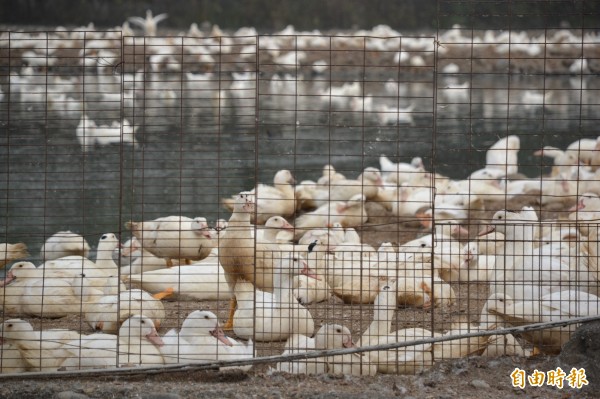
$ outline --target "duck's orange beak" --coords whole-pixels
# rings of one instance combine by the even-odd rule
[[[307,263],[303,261],[303,266],[304,266],[300,273],[320,281],[322,279],[314,273],[309,267]]]

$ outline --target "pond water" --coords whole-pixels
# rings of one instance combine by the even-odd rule
[[[485,150],[501,137],[515,133],[521,138],[520,171],[528,176],[539,176],[550,161],[533,156],[533,151],[547,145],[563,147],[579,138],[596,136],[597,82],[589,78],[484,74],[448,76],[430,73],[402,76],[400,85],[391,92],[387,76],[361,81],[361,93],[356,98],[324,94],[329,86],[342,86],[342,82],[326,75],[305,76],[300,80],[273,79],[273,74],[250,75],[241,81],[217,80],[201,83],[182,82],[182,74],[147,74],[142,82],[123,81],[120,75],[87,76],[76,84],[85,101],[85,113],[99,125],[126,118],[137,127],[135,144],[92,145],[84,151],[75,134],[82,110],[60,111],[46,101],[12,93],[1,102],[0,174],[2,239],[10,242],[25,241],[35,256],[47,236],[62,229],[82,233],[94,248],[101,233],[114,232],[129,237],[123,226],[127,220],[145,220],[172,214],[207,217],[210,222],[229,215],[219,204],[220,198],[253,187],[255,182],[270,182],[277,169],[290,168],[298,181],[320,177],[323,166],[328,163],[349,176],[357,176],[366,166],[377,166],[381,153],[396,161],[408,161],[417,155],[423,158],[427,169],[459,179],[484,165]],[[382,107],[411,108],[410,119],[400,117],[400,123],[383,121],[378,110]],[[551,93],[542,104],[524,101],[527,92]],[[358,101],[371,94],[374,110]],[[111,97],[104,94],[122,90],[130,95]],[[52,74],[43,76],[45,89],[52,80]],[[461,90],[458,85],[467,82],[470,89]]]

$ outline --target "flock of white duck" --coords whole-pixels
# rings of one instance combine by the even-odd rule
[[[169,216],[147,221],[125,223],[133,237],[123,246],[112,232],[100,237],[95,262],[88,259],[90,248],[83,237],[69,231],[56,233],[46,241],[41,250],[42,265],[18,260],[28,257],[26,244],[3,244],[1,260],[7,271],[0,295],[4,321],[0,327],[2,372],[69,370],[119,366],[154,365],[252,358],[256,354],[254,342],[285,341],[284,355],[308,351],[394,343],[600,314],[597,218],[600,211],[600,185],[596,182],[598,141],[581,139],[564,151],[545,147],[539,155],[554,156],[555,166],[551,174],[531,181],[518,174],[517,158],[521,142],[517,136],[507,136],[489,148],[485,166],[461,181],[427,173],[419,157],[408,163],[394,163],[382,155],[379,167],[368,167],[355,180],[346,177],[327,164],[318,180],[295,183],[291,171],[276,172],[273,185],[261,184],[222,202],[232,212],[229,221],[220,220],[211,228],[204,217]],[[437,360],[474,355],[527,355],[540,352],[558,353],[575,326],[566,326],[523,335],[518,341],[513,335],[481,336],[344,355],[278,362],[274,369],[296,373],[342,373],[347,374],[414,373],[432,366]],[[458,282],[485,284],[488,297],[477,321],[457,320],[450,331],[392,327],[398,308],[411,307],[428,311],[474,298],[458,298],[452,285]],[[367,224],[374,205],[395,220],[434,228],[430,233],[403,243],[382,242],[374,246],[361,241],[357,229]],[[373,321],[366,331],[350,331],[346,325],[328,323],[318,326],[309,309],[310,304],[329,300],[333,295],[348,303],[373,304]],[[179,300],[231,300],[229,317],[222,327],[215,313],[205,309],[191,312],[179,327],[160,336],[158,332],[166,317],[163,298]],[[571,213],[561,220],[541,221],[533,207],[527,206],[517,212],[484,208],[485,204],[504,204],[522,194],[532,194],[540,204],[561,203]],[[94,332],[88,335],[72,330],[35,330],[27,320],[8,317],[59,318],[79,314]],[[475,240],[469,242],[465,225],[481,222],[481,231]],[[488,224],[471,216],[494,213]],[[237,339],[224,334],[232,330]]]
[[[11,70],[7,84],[0,88],[0,101],[7,94],[14,103],[39,104],[67,119],[79,121],[76,136],[83,150],[112,143],[137,143],[135,136],[138,126],[132,126],[127,117],[115,120],[102,112],[104,120],[94,120],[92,113],[109,109],[117,116],[121,109],[128,110],[157,101],[156,108],[179,107],[185,99],[210,99],[212,112],[219,112],[256,98],[258,82],[265,79],[255,74],[257,53],[261,52],[261,63],[276,66],[278,72],[272,75],[265,93],[278,99],[275,105],[282,105],[293,96],[291,104],[313,98],[325,106],[373,117],[380,125],[413,123],[414,115],[419,112],[418,104],[410,103],[395,104],[398,97],[404,97],[409,88],[408,83],[392,78],[377,85],[371,81],[368,85],[355,81],[331,85],[316,84],[311,87],[299,70],[320,74],[326,73],[332,65],[332,51],[363,50],[377,52],[382,66],[393,71],[396,65],[411,69],[432,68],[437,53],[439,71],[447,77],[439,87],[440,100],[449,103],[470,103],[472,94],[469,82],[458,78],[460,73],[471,72],[472,64],[464,55],[465,50],[475,58],[486,59],[490,68],[505,72],[507,56],[513,67],[531,72],[534,67],[541,73],[564,74],[581,77],[592,72],[587,58],[580,58],[580,54],[588,54],[592,63],[600,41],[596,32],[586,32],[581,35],[569,30],[544,31],[542,36],[521,32],[487,30],[478,34],[457,26],[440,34],[437,43],[432,36],[405,35],[385,25],[352,32],[340,32],[330,37],[318,31],[297,31],[291,26],[270,35],[259,36],[255,28],[243,27],[227,36],[215,25],[210,32],[202,32],[195,23],[186,31],[163,37],[157,36],[159,23],[167,18],[166,14],[154,15],[149,9],[145,18],[131,17],[120,26],[108,31],[97,30],[92,24],[70,30],[62,26],[44,34],[33,32],[5,32],[0,35],[0,41],[10,47],[11,59],[21,59],[23,68]],[[554,108],[568,102],[559,91],[512,87],[504,97],[482,100],[482,104],[505,103],[524,109]],[[121,53],[123,46],[143,45],[144,49],[131,51],[147,55],[142,67],[133,72],[115,73],[122,62],[137,66]],[[223,56],[232,56],[237,64],[231,73],[218,73],[218,64]],[[574,79],[573,92],[587,86],[584,79]],[[164,73],[178,74],[179,82],[172,84]],[[56,76],[47,68],[65,68],[67,72]],[[546,63],[543,54],[557,55]],[[87,67],[95,72],[81,72],[78,67]],[[73,65],[64,65],[65,60],[72,60]],[[586,99],[587,94],[573,96]]]
[[[152,10],[147,10],[145,18],[131,17],[121,25],[108,29],[97,29],[93,23],[70,30],[62,25],[42,36],[47,42],[45,46],[37,42],[38,35],[30,32],[16,32],[4,33],[0,38],[12,40],[11,48],[27,50],[20,56],[25,64],[44,68],[60,65],[60,50],[67,48],[82,48],[80,55],[88,56],[81,64],[97,66],[97,59],[104,60],[107,65],[120,58],[120,40],[125,37],[127,46],[133,43],[135,37],[144,37],[143,43],[148,47],[149,64],[154,71],[167,69],[176,72],[185,69],[180,55],[187,56],[186,60],[211,65],[216,63],[219,55],[230,53],[240,45],[239,56],[250,59],[256,54],[257,45],[274,64],[291,72],[308,63],[314,72],[321,73],[330,67],[328,59],[311,59],[310,52],[333,48],[356,49],[386,52],[395,63],[413,67],[420,67],[432,64],[434,50],[438,51],[441,57],[449,60],[462,58],[454,56],[467,49],[474,50],[474,57],[486,54],[500,59],[510,56],[518,69],[521,62],[531,68],[531,59],[543,58],[545,54],[557,54],[565,56],[560,63],[547,65],[543,70],[547,73],[589,73],[590,69],[587,58],[581,57],[582,51],[593,61],[599,40],[598,33],[591,30],[547,29],[540,34],[536,32],[501,30],[485,30],[477,31],[457,25],[440,33],[437,39],[440,46],[436,50],[432,35],[403,34],[387,25],[379,25],[369,29],[336,32],[330,37],[318,30],[298,31],[291,24],[282,30],[261,36],[260,43],[255,39],[260,35],[254,27],[243,27],[231,33],[225,33],[216,24],[208,31],[202,31],[195,22],[185,31],[164,30],[165,37],[159,34],[158,23],[168,18],[167,14],[153,15]],[[448,61],[447,72],[454,73],[461,72],[461,67]],[[493,70],[499,66],[491,60],[485,64]],[[183,52],[175,52],[172,47],[184,44]],[[80,47],[82,41],[87,42],[86,46]]]

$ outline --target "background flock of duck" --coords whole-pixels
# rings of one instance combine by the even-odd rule
[[[587,85],[583,78],[598,71],[598,35],[594,32],[580,32],[563,29],[545,31],[539,35],[519,32],[489,30],[476,32],[456,26],[439,34],[436,41],[433,36],[404,34],[384,25],[367,30],[336,33],[330,37],[318,31],[297,31],[292,25],[270,35],[258,35],[255,28],[247,27],[225,34],[217,25],[203,31],[194,23],[185,32],[159,31],[158,26],[168,15],[155,15],[149,10],[145,17],[133,17],[109,31],[97,29],[92,25],[71,28],[59,27],[49,32],[5,32],[0,35],[0,47],[9,52],[11,67],[8,79],[0,88],[0,97],[31,106],[37,104],[66,118],[78,122],[76,137],[84,151],[99,145],[124,142],[136,145],[139,126],[132,126],[133,109],[141,106],[174,108],[191,99],[208,100],[213,113],[223,112],[242,102],[252,110],[257,91],[278,97],[279,102],[288,101],[293,93],[296,102],[314,98],[333,108],[367,115],[381,125],[414,123],[414,116],[425,110],[417,101],[395,101],[405,96],[409,86],[395,73],[429,73],[435,67],[444,78],[439,88],[440,99],[448,103],[470,103],[475,92],[463,74],[508,73],[540,73],[573,76],[572,90]],[[481,103],[507,103],[533,110],[543,108],[558,109],[569,103],[568,92],[547,87],[513,87],[506,98],[489,98]],[[304,80],[304,76],[319,75],[323,77],[351,71],[355,76],[354,59],[362,60],[366,53],[381,66],[394,72],[392,77],[378,82],[370,77],[367,85],[359,79],[312,86]],[[180,77],[176,83],[166,78],[168,74]],[[263,90],[256,82],[262,80],[267,84]],[[260,75],[256,72],[257,56],[261,68]],[[471,59],[483,59],[487,62],[472,63]]]
[[[544,148],[539,155],[552,156],[556,164],[549,175],[530,180],[519,174],[517,160],[521,140],[516,136],[506,136],[488,149],[485,166],[459,181],[427,172],[418,156],[409,163],[395,163],[382,154],[378,167],[368,166],[358,178],[346,177],[327,164],[314,181],[295,182],[290,170],[276,172],[272,185],[262,184],[224,199],[221,204],[232,212],[230,218],[209,224],[206,218],[175,215],[144,221],[128,221],[125,226],[133,237],[122,245],[114,233],[103,234],[98,242],[95,262],[89,259],[90,247],[84,237],[70,231],[56,232],[42,247],[39,266],[27,261],[27,247],[24,243],[3,244],[1,260],[6,272],[0,295],[4,321],[0,327],[2,372],[71,370],[122,366],[152,365],[252,358],[259,352],[258,343],[282,342],[281,354],[294,354],[313,350],[372,346],[600,314],[597,222],[600,206],[596,139],[581,139],[565,150]],[[280,361],[272,370],[300,373],[341,373],[345,374],[414,373],[432,366],[438,360],[475,355],[489,356],[558,353],[574,329],[574,325],[525,334],[483,336],[308,360]],[[408,307],[424,314],[475,299],[480,307],[476,317],[453,319],[450,328],[440,330],[433,326],[406,327],[398,311]],[[342,321],[317,320],[312,316],[319,303],[334,299],[347,305],[362,304],[372,309],[370,326],[358,332]],[[383,216],[407,231],[395,242],[380,242],[370,234],[369,219]],[[164,301],[201,301],[202,307],[188,313],[177,327],[164,332],[160,325],[171,323]],[[57,319],[80,316],[82,329],[33,329],[30,318]],[[554,219],[541,220],[539,211],[555,205]],[[476,284],[483,289],[456,294],[460,284]],[[504,210],[520,198],[527,198],[527,204],[517,211]],[[230,301],[229,313],[220,313],[219,301]]]

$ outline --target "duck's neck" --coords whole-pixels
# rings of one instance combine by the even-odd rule
[[[363,334],[360,341],[360,346],[367,346],[376,344],[379,338],[388,335],[391,330],[391,323],[395,310],[395,306],[381,305],[376,303],[374,307],[374,313],[373,320],[366,331]]]
[[[118,267],[114,261],[112,257],[113,252],[115,248],[108,247],[104,245],[99,245],[97,250],[96,261],[95,263],[98,268],[103,270],[107,274],[118,275]]]
[[[329,339],[328,338],[327,334],[320,330],[316,334],[314,338],[315,345],[315,349],[334,349],[331,344],[330,341],[334,341]]]
[[[512,270],[515,262],[512,260],[507,260],[517,256],[530,258],[534,254],[533,241],[537,226],[533,224],[525,224],[513,225],[506,229],[504,253],[505,256],[498,257],[500,262],[498,266],[500,268],[506,267],[510,264]],[[520,267],[522,265],[516,265]]]
[[[287,271],[285,272],[279,268],[275,268],[273,278],[274,289],[273,292],[276,299],[279,303],[289,303],[292,299],[292,290],[291,277]]]
[[[263,241],[265,242],[272,243],[276,243],[277,239],[277,236],[280,230],[275,228],[273,228],[265,227],[263,231]]]
[[[230,217],[227,229],[234,228],[246,227],[251,226],[251,217],[250,213],[245,211],[235,210]]]
[[[295,190],[293,186],[291,184],[287,183],[279,183],[274,186],[286,196],[286,198],[294,198],[295,194]]]

